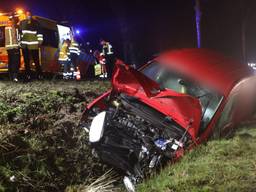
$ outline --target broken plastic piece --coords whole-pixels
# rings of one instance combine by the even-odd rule
[[[135,192],[135,187],[133,183],[129,177],[125,176],[123,180],[125,186],[128,192]]]

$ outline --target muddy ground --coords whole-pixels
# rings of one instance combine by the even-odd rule
[[[110,87],[110,83],[101,81],[68,82],[58,81],[36,81],[28,84],[5,82],[0,82],[0,191],[64,191],[67,186],[80,184],[90,183],[93,178],[96,178],[104,172],[107,168],[92,157],[88,144],[87,133],[82,129],[77,126],[86,104],[91,101]]]

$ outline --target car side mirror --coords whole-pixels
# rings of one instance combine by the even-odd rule
[[[187,85],[186,84],[186,82],[182,79],[178,79],[178,83],[183,86]]]

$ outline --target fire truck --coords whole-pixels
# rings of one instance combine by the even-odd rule
[[[68,39],[72,40],[74,39],[74,35],[72,27],[66,25],[60,24],[53,20],[46,18],[38,16],[33,16],[33,18],[39,22],[40,31],[43,35],[44,39],[42,46],[40,48],[40,64],[43,72],[48,73],[57,74],[61,72],[61,67],[58,61],[58,55],[60,47],[64,39]],[[8,72],[8,58],[7,51],[5,47],[5,28],[7,25],[11,13],[0,13],[0,73],[4,73]],[[82,76],[85,76],[88,67],[88,63],[80,60],[78,66]],[[19,21],[26,19],[25,11],[21,10],[17,10],[15,13]],[[24,60],[21,51],[21,60],[20,71],[24,71]],[[34,63],[31,63],[32,69],[35,68]]]

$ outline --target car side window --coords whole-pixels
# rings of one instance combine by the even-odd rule
[[[233,95],[229,96],[228,102],[226,104],[221,114],[221,116],[218,121],[216,125],[216,127],[219,131],[220,133],[222,129],[232,121],[232,117],[234,108],[235,108],[235,104],[236,104],[238,99],[238,95],[236,94],[231,94]],[[221,134],[219,133],[218,133],[216,134]]]
[[[223,97],[217,94],[209,94],[204,97],[200,98],[200,102],[202,106],[202,118],[199,133],[200,134],[204,132],[210,122],[212,118],[215,114],[221,102]]]
[[[151,64],[150,67],[145,67],[147,68],[142,69],[142,73],[146,74],[146,76],[152,79],[155,79],[158,72],[158,65],[154,64]]]
[[[228,98],[228,100],[222,112],[220,117],[217,122],[214,128],[213,129],[213,138],[217,139],[221,137],[226,127],[229,126],[232,121],[233,116],[233,112],[237,101],[237,94],[231,94]]]

